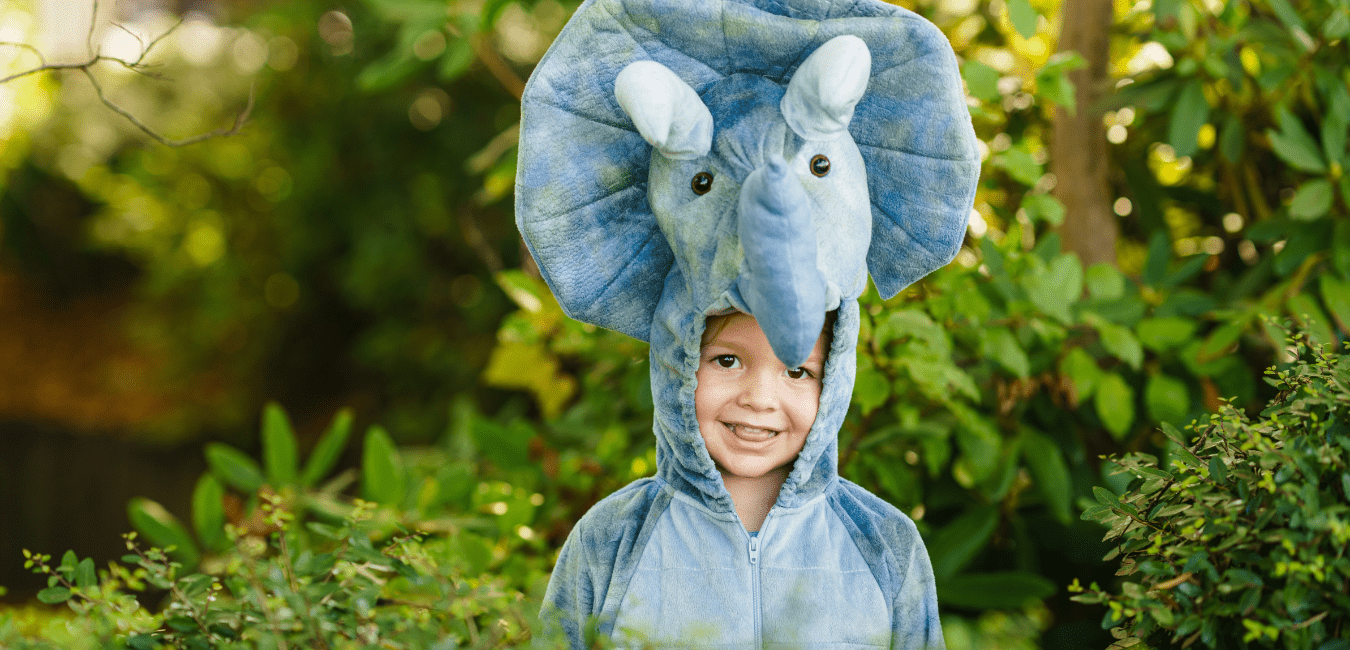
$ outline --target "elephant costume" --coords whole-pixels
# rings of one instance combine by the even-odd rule
[[[517,224],[547,283],[569,316],[649,341],[658,471],[603,499],[578,522],[561,551],[542,614],[576,648],[585,647],[586,626],[620,643],[644,639],[660,646],[942,648],[931,566],[913,522],[895,508],[837,474],[838,433],[851,399],[860,319],[858,301],[869,275],[886,298],[951,260],[961,246],[978,179],[980,159],[952,48],[935,26],[906,10],[875,0],[586,0],[534,71],[524,93],[516,196]],[[790,368],[805,360],[829,311],[837,312],[816,419],[768,517],[756,535],[746,531],[698,430],[693,397],[706,316],[735,311],[754,315],[779,359]]]

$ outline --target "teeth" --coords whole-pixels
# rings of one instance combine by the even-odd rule
[[[757,428],[738,424],[724,423],[735,435],[754,441],[761,441],[771,439],[775,437],[782,432],[775,430]]]

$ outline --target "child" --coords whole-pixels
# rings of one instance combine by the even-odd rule
[[[804,444],[818,409],[832,319],[828,320],[804,365],[789,369],[776,356],[754,318],[741,312],[727,315],[710,317],[703,333],[695,388],[695,405],[699,431],[709,455],[722,478],[743,526],[751,533],[759,531]]]
[[[949,261],[960,248],[981,164],[951,47],[935,27],[908,11],[874,0],[586,0],[536,69],[523,96],[517,196],[517,225],[544,278],[569,316],[649,341],[657,472],[602,499],[576,524],[558,557],[541,616],[575,648],[590,647],[592,634],[619,642],[668,646],[943,648],[931,564],[912,520],[865,489],[838,476],[838,434],[851,400],[860,320],[858,300],[870,275],[885,298]]]

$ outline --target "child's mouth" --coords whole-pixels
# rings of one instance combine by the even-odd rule
[[[782,433],[776,430],[764,429],[738,424],[722,422],[736,437],[749,442],[763,442],[772,439]]]

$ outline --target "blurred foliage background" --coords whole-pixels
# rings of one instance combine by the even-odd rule
[[[218,538],[221,521],[246,525],[261,493],[291,481],[301,495],[319,489],[318,475],[296,483],[263,443],[262,404],[275,399],[290,415],[297,447],[309,455],[340,407],[349,406],[357,427],[384,427],[328,452],[339,471],[324,498],[363,493],[406,525],[450,536],[471,567],[535,598],[570,525],[597,499],[654,469],[645,344],[566,319],[521,251],[511,210],[520,91],[531,69],[578,3],[568,0],[354,0],[348,3],[208,1],[102,3],[90,33],[91,6],[78,2],[0,0],[0,41],[34,46],[0,45],[0,77],[49,63],[89,61],[86,37],[105,56],[144,61],[140,71],[106,61],[81,69],[26,74],[0,83],[0,437],[0,474],[11,502],[0,538],[0,580],[20,602],[41,586],[20,569],[20,547],[116,557],[125,520],[62,537],[55,521],[94,517],[95,494],[150,495],[169,509],[133,501],[133,520],[195,519],[192,565],[227,551]],[[933,557],[949,647],[1106,647],[1100,610],[1070,601],[1064,588],[1074,577],[1110,581],[1100,525],[1078,519],[1096,487],[1126,488],[1101,454],[1171,451],[1157,427],[1216,412],[1225,399],[1253,411],[1271,396],[1260,370],[1293,360],[1274,321],[1291,319],[1319,343],[1343,342],[1350,331],[1350,179],[1345,174],[1350,106],[1350,0],[895,0],[938,24],[956,47],[985,164],[966,242],[956,261],[888,302],[866,294],[856,401],[841,435],[841,473],[912,514]],[[254,98],[242,132],[182,147],[164,146],[101,101],[100,94],[164,138],[180,139],[228,127]],[[204,468],[220,490],[193,482]],[[247,465],[270,452],[266,472]]]

